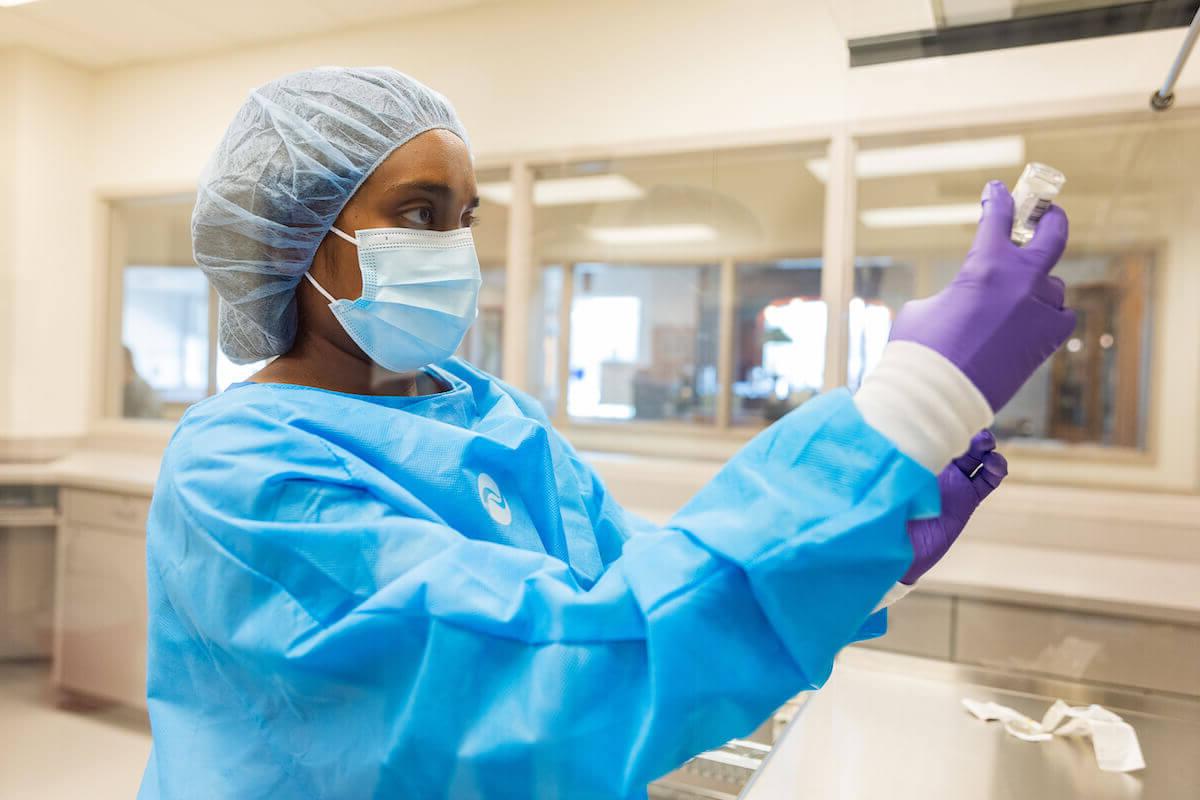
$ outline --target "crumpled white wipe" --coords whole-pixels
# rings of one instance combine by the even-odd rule
[[[1054,736],[1091,737],[1098,766],[1102,771],[1127,772],[1144,769],[1145,763],[1135,730],[1118,715],[1098,705],[1073,708],[1060,699],[1049,708],[1040,723],[1008,707],[992,702],[984,702],[963,698],[962,703],[973,716],[984,721],[1001,721],[1009,734],[1024,741],[1037,742],[1050,740]]]

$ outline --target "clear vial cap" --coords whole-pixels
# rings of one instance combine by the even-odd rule
[[[1065,183],[1067,177],[1060,171],[1042,163],[1030,162],[1025,167],[1013,191],[1015,211],[1011,237],[1012,241],[1020,245],[1025,245],[1032,239],[1038,222],[1050,207]]]

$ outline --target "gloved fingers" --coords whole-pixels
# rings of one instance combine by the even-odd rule
[[[1039,280],[1035,285],[1033,294],[1038,299],[1056,309],[1062,310],[1065,302],[1066,285],[1063,280],[1055,276],[1048,276],[1042,280]]]
[[[981,481],[989,487],[987,493],[997,488],[1008,474],[1008,464],[1006,458],[998,452],[990,452],[983,460],[982,467],[976,477],[975,482]]]
[[[1065,250],[1069,235],[1069,222],[1066,214],[1059,206],[1051,206],[1038,223],[1033,238],[1024,249],[1029,256],[1033,256],[1033,263],[1044,273],[1048,273],[1058,262]]]
[[[954,463],[962,473],[970,478],[974,477],[988,454],[996,449],[996,441],[994,435],[986,429],[975,434],[971,441],[967,452],[955,459]]]
[[[1063,308],[1056,313],[1058,318],[1056,322],[1055,331],[1056,335],[1054,341],[1053,348],[1044,356],[1047,358],[1060,348],[1067,340],[1075,330],[1077,321],[1076,312],[1070,308]]]
[[[993,247],[998,243],[1010,243],[1014,212],[1013,199],[1006,186],[1000,181],[991,181],[984,188],[981,200],[982,204],[982,214],[973,247],[975,250]]]
[[[988,428],[980,431],[973,436],[968,449],[968,454],[981,458],[988,453],[996,449],[997,443],[994,435]]]

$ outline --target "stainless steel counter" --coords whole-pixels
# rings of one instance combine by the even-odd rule
[[[1091,800],[1192,800],[1200,797],[1200,705],[1188,700],[1109,692],[1080,684],[1032,680],[897,655],[853,650],[845,652],[830,682],[799,711],[743,794],[744,800],[792,800],[802,798],[829,800],[1030,800],[1080,798]],[[970,716],[960,704],[963,697],[995,701],[1038,719],[1056,697],[1075,705],[1099,703],[1122,715],[1136,729],[1148,767],[1127,775],[1099,771],[1089,740],[1056,739],[1043,743],[1027,743],[1008,736],[999,723],[983,723]]]

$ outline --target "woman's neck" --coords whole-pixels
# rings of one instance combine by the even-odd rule
[[[416,396],[439,393],[447,389],[438,380],[424,372],[392,373],[379,369],[360,352],[355,353],[326,338],[299,333],[291,351],[279,357],[249,379],[253,382],[294,384],[350,394],[371,395]]]

